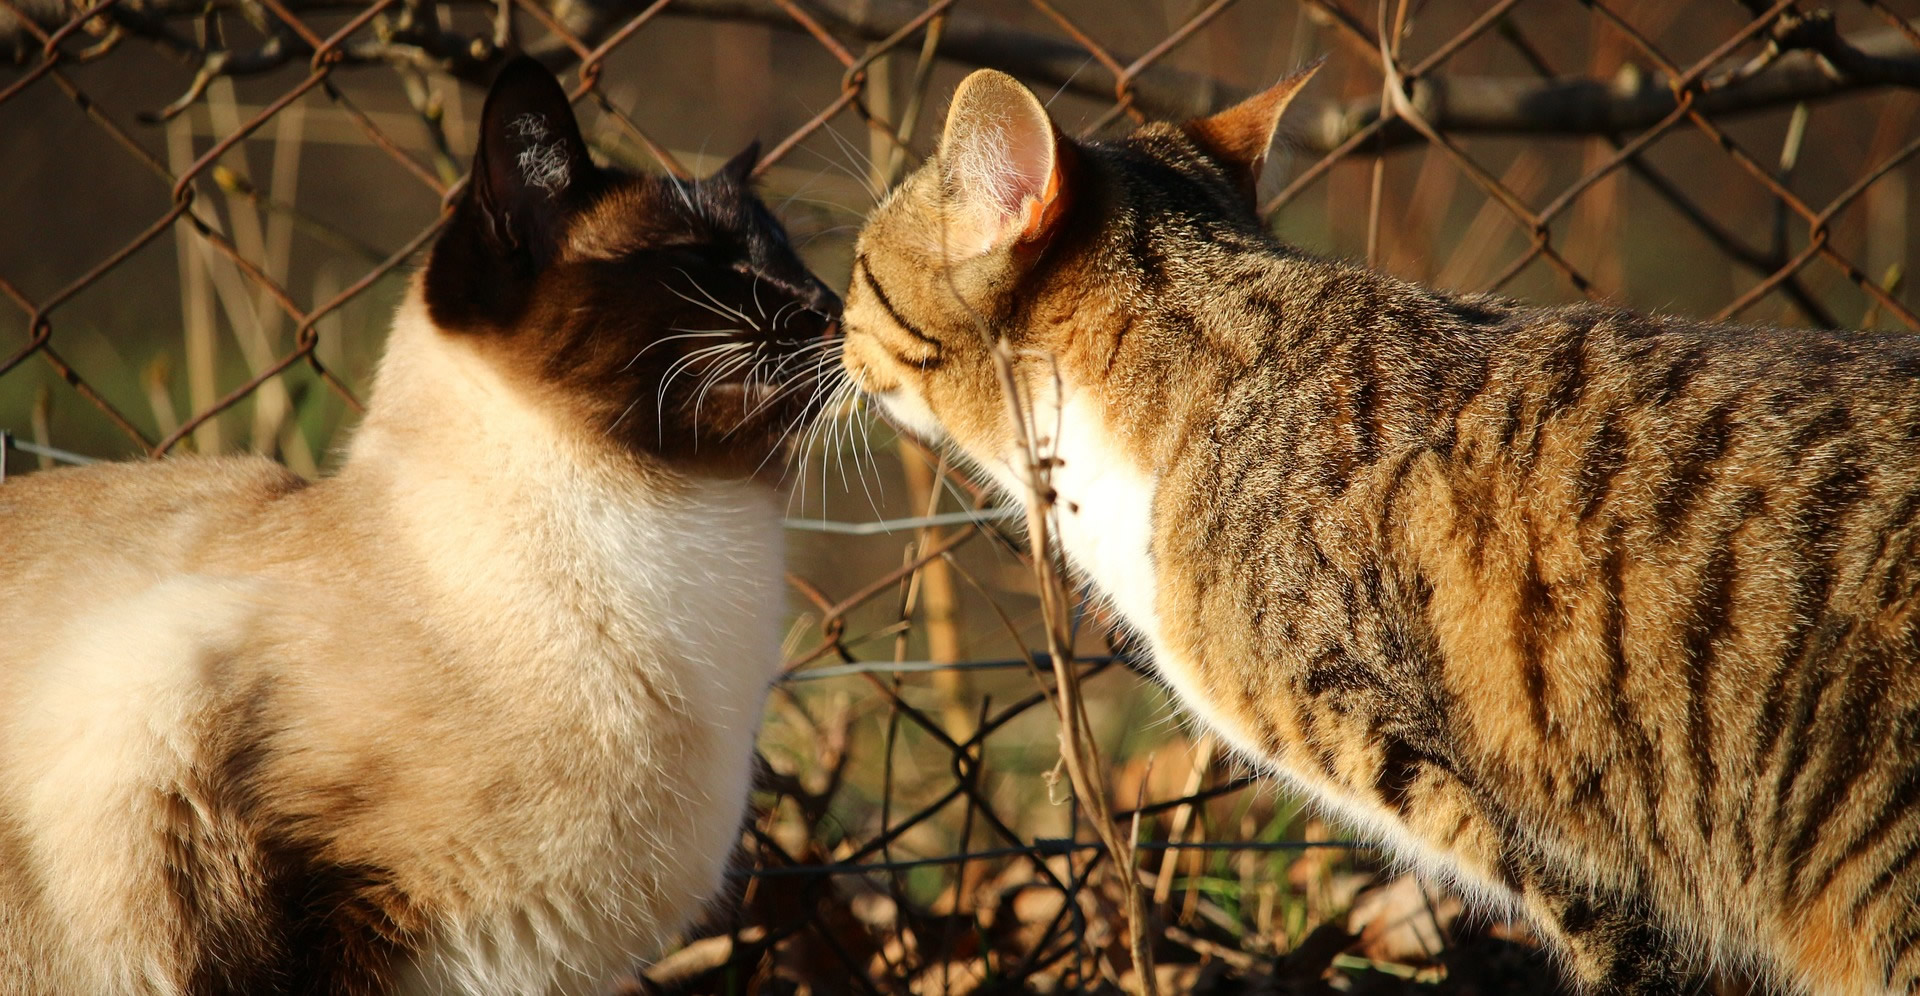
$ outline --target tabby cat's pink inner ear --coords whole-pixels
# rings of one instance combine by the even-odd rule
[[[979,70],[967,77],[957,89],[946,122],[939,153],[941,173],[949,205],[946,238],[949,256],[967,258],[1007,244],[1041,239],[1058,216],[1063,194],[1058,133],[1039,100],[1011,76],[992,70]]]
[[[1225,165],[1234,178],[1251,197],[1282,117],[1291,102],[1324,64],[1323,57],[1303,69],[1282,79],[1267,89],[1213,115],[1189,121],[1184,127],[1186,133]]]

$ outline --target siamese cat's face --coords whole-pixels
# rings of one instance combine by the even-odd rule
[[[758,147],[750,147],[710,177],[692,180],[618,172],[593,165],[563,90],[553,76],[532,60],[518,60],[504,69],[487,100],[471,179],[428,264],[424,285],[430,317],[445,334],[468,337],[517,381],[594,434],[684,468],[720,473],[779,471],[776,452],[818,405],[817,380],[832,362],[828,346],[841,303],[795,256],[785,232],[749,187]]]

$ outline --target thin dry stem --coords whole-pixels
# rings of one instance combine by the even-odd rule
[[[1072,648],[1070,602],[1051,542],[1051,518],[1054,509],[1050,459],[1041,455],[1030,419],[1031,408],[1014,373],[1014,355],[1004,336],[995,340],[993,358],[1015,434],[1016,450],[1026,465],[1019,468],[1026,485],[1024,500],[1035,576],[1056,683],[1061,754],[1075,794],[1120,872],[1130,948],[1141,996],[1156,996],[1158,988],[1147,930],[1147,913],[1137,878],[1134,839],[1121,834],[1113,818],[1104,779],[1095,777],[1100,762],[1081,694]]]

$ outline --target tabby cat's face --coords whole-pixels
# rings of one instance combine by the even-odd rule
[[[1220,114],[1180,125],[1153,123],[1114,143],[1077,143],[1061,135],[1034,94],[1005,74],[983,69],[966,79],[954,96],[938,154],[905,180],[871,216],[859,237],[846,311],[844,369],[895,421],[928,441],[951,440],[978,458],[1005,457],[1015,434],[994,362],[994,341],[1005,338],[1022,388],[1045,393],[1055,378],[1094,391],[1117,377],[1114,349],[1147,301],[1160,308],[1166,288],[1204,277],[1211,245],[1260,235],[1251,192],[1280,113],[1311,70]],[[1153,348],[1178,351],[1179,342],[1166,341]]]
[[[627,174],[593,165],[564,93],[546,70],[529,61],[508,67],[488,98],[471,183],[431,258],[426,275],[426,299],[433,323],[445,333],[467,337],[518,382],[586,430],[634,451],[689,468],[736,473],[779,463],[768,458],[810,414],[839,301],[795,256],[784,230],[750,189],[753,147],[704,180]]]

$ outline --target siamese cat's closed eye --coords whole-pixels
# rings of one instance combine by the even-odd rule
[[[808,419],[838,300],[806,271],[749,184],[752,150],[704,180],[625,174],[594,165],[559,83],[528,59],[507,66],[487,100],[470,186],[397,313],[366,413],[338,472],[311,484],[260,458],[186,458],[31,474],[0,486],[0,990],[10,993],[592,993],[668,941],[718,886],[746,801],[754,730],[776,661],[783,597],[778,448]]]

